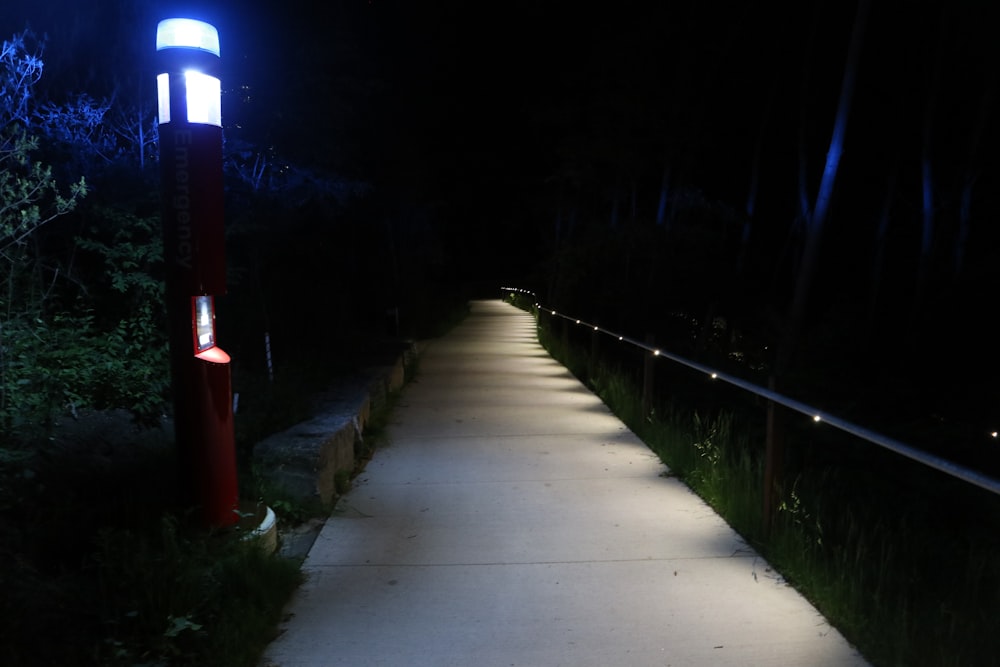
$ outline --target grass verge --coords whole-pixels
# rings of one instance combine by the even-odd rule
[[[72,448],[56,450],[43,445],[15,459],[0,460],[0,623],[0,663],[6,667],[50,665],[253,667],[275,634],[285,605],[302,580],[301,560],[272,555],[234,531],[205,531],[193,526],[185,510],[176,504],[176,459],[169,433],[154,430],[116,444],[108,443],[106,430],[97,429],[83,440],[67,435]],[[302,390],[315,385],[311,378],[298,384],[289,381],[271,389],[275,409],[266,415],[262,408],[242,432],[244,439],[293,424],[309,396]],[[252,461],[240,475],[241,496],[264,499],[288,525],[324,515],[327,508],[284,497],[278,489],[263,489],[253,483]],[[366,456],[385,441],[385,425],[392,398],[370,418],[365,434]],[[352,471],[344,471],[338,480],[339,491],[346,491]],[[336,374],[325,375],[327,386]]]
[[[538,339],[551,354],[591,388],[621,420],[657,453],[667,466],[766,558],[782,577],[805,595],[872,664],[887,667],[951,667],[1000,664],[1000,636],[995,631],[1000,612],[1000,498],[839,433],[802,429],[788,433],[788,450],[792,451],[775,526],[764,532],[762,504],[763,408],[752,409],[727,403],[723,395],[706,401],[704,390],[680,376],[672,378],[669,397],[657,396],[648,414],[643,411],[640,383],[634,375],[589,357],[583,345],[568,345],[563,337],[541,326]]]

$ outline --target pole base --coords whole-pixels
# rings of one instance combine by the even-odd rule
[[[242,539],[256,542],[260,548],[268,554],[276,553],[278,541],[277,523],[275,514],[271,508],[260,502],[254,501],[240,501],[240,518],[236,526],[239,533],[243,535]]]

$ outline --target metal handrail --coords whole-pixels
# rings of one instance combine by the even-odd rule
[[[500,291],[526,295],[533,299],[535,308],[578,325],[648,351],[656,357],[661,357],[708,375],[712,379],[720,380],[812,418],[814,422],[827,424],[883,448],[1000,496],[1000,480],[952,461],[939,457],[917,448],[791,398],[777,392],[637,340],[541,305],[533,292],[517,288],[502,287]]]

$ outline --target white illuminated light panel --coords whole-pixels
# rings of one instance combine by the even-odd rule
[[[211,305],[211,297],[205,296],[200,296],[195,298],[196,308],[196,329],[199,351],[214,345],[214,329],[212,320]]]
[[[160,124],[170,123],[170,106],[169,83],[169,75],[165,73],[160,73],[157,77],[158,107],[158,116]]]
[[[214,26],[198,20],[181,18],[162,20],[158,25],[157,32],[156,49],[161,50],[165,48],[193,48],[209,52],[217,56],[221,56],[218,33]]]
[[[221,84],[220,79],[192,70],[185,72],[187,99],[187,108],[188,122],[221,126]]]

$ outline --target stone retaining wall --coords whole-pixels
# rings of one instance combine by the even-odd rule
[[[364,452],[364,432],[373,412],[386,406],[391,395],[403,386],[407,368],[416,361],[417,344],[409,344],[391,365],[370,367],[350,377],[340,378],[334,386],[315,397],[311,413],[315,416],[284,431],[272,435],[257,444],[254,449],[254,461],[264,479],[284,490],[290,497],[307,502],[318,501],[324,507],[330,507],[337,497],[336,482],[338,475],[351,475]]]

